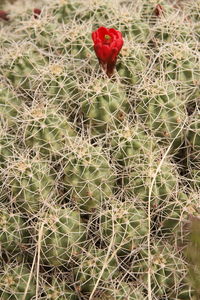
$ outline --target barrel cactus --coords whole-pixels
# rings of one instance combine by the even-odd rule
[[[67,147],[71,139],[76,136],[76,131],[72,124],[67,120],[65,116],[54,111],[47,109],[41,105],[35,107],[30,111],[28,111],[27,120],[23,120],[27,123],[25,130],[25,141],[26,145],[39,152],[45,155],[55,155],[60,152]]]
[[[105,81],[99,79],[88,83],[85,89],[85,83],[81,84],[80,89],[80,93],[81,97],[79,100],[80,111],[83,115],[85,122],[90,126],[92,135],[104,134],[107,130],[111,130],[120,125],[121,120],[123,120],[125,116],[129,109],[129,105],[128,101],[126,97],[126,93],[121,84],[111,82],[109,79]]]
[[[145,210],[141,208],[138,208],[131,202],[126,201],[121,203],[113,203],[112,207],[104,210],[103,211],[99,218],[99,234],[106,244],[109,245],[110,241],[113,240],[113,247],[119,255],[124,255],[130,252],[142,244],[148,232],[148,225],[147,216]]]
[[[8,180],[8,186],[10,190],[12,198],[19,210],[30,215],[33,214],[37,214],[43,205],[45,206],[45,203],[48,203],[53,195],[55,196],[54,181],[55,177],[52,170],[47,163],[41,160],[41,161],[36,158],[32,159],[24,159],[14,162],[12,162],[13,166],[8,175],[7,182]]]
[[[72,271],[74,279],[75,285],[76,283],[77,288],[81,293],[86,295],[92,293],[94,289],[101,290],[104,286],[108,286],[110,282],[119,276],[118,267],[118,262],[114,256],[108,255],[107,250],[103,249],[97,249],[93,244],[83,256],[81,261],[78,264],[78,266],[75,266]]]
[[[186,110],[184,104],[184,100],[177,94],[174,86],[167,82],[163,81],[157,81],[156,83],[150,84],[142,91],[140,91],[140,96],[136,108],[136,112],[148,129],[150,129],[155,136],[160,138],[162,142],[166,145],[171,145],[171,152],[176,152],[182,144],[184,136],[184,124],[186,117]]]
[[[36,282],[34,274],[30,277],[30,282],[29,280],[30,272],[31,272],[27,267],[27,266],[23,264],[19,265],[15,264],[7,264],[0,272],[0,294],[1,298],[7,300],[7,299],[20,300],[24,299],[27,300],[32,300],[35,295],[36,286]]]
[[[64,182],[68,191],[70,195],[71,200],[82,210],[87,212],[91,212],[96,209],[100,208],[103,203],[110,197],[112,197],[114,189],[115,181],[115,175],[114,171],[111,167],[106,155],[102,151],[101,147],[95,147],[88,143],[82,143],[80,139],[80,145],[73,145],[76,147],[67,157],[64,169]]]
[[[2,121],[6,122],[9,126],[16,124],[16,120],[17,118],[20,114],[22,107],[22,100],[20,97],[16,96],[16,94],[4,84],[2,84],[4,83],[0,84],[0,112],[2,117]]]
[[[41,264],[53,266],[59,266],[67,264],[72,259],[78,257],[82,253],[82,249],[85,243],[86,235],[86,228],[82,220],[79,212],[68,208],[61,208],[57,207],[57,208],[52,209],[48,212],[41,215],[39,220],[35,228],[36,230],[41,228],[42,235],[41,248],[40,259],[41,257]]]
[[[12,255],[20,252],[27,248],[30,238],[30,234],[28,228],[29,227],[28,223],[26,219],[24,219],[22,215],[18,213],[12,212],[5,207],[1,205],[0,220],[0,239],[1,251],[5,251],[9,254]]]
[[[78,300],[78,297],[75,291],[67,284],[65,279],[60,279],[56,277],[55,277],[53,278],[52,278],[51,282],[45,284],[43,289],[44,295],[45,296],[40,298],[42,299],[55,300],[57,299],[64,300]],[[56,276],[55,274],[54,276]]]
[[[0,299],[5,300],[65,300],[147,300],[199,300],[198,241],[190,239],[189,230],[196,230],[196,237],[200,231],[197,222],[195,229],[189,225],[199,218],[200,159],[199,108],[200,91],[199,50],[200,33],[199,16],[200,0],[181,1],[157,0],[90,0],[86,1],[78,0],[2,0],[0,6],[0,211]]]

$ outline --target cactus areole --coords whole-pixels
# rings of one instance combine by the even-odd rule
[[[123,45],[123,40],[122,33],[118,31],[113,28],[109,29],[104,27],[101,27],[92,33],[92,37],[94,44],[94,48],[95,52],[100,64],[108,76],[110,78],[113,74],[117,59],[117,57]]]

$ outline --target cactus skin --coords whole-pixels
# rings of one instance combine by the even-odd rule
[[[186,141],[189,147],[189,153],[188,153],[190,160],[194,162],[195,165],[195,162],[200,162],[200,112],[196,111],[195,112],[193,116],[192,114],[192,119],[191,117],[190,121],[186,136]]]
[[[181,254],[178,250],[174,249],[174,245],[170,245],[169,243],[154,240],[151,246],[151,261],[150,265],[151,271],[151,288],[153,293],[155,297],[167,297],[167,299],[183,299],[187,295],[186,299],[191,299],[192,289],[187,283],[186,274],[187,276],[187,271],[184,264],[183,258]],[[137,258],[132,262],[131,270],[133,277],[137,276],[138,280],[142,280],[145,286],[147,287],[148,260],[148,252],[143,248],[139,253]],[[177,295],[182,293],[182,298]]]
[[[141,165],[137,164],[133,170],[126,169],[123,173],[124,180],[123,185],[128,195],[133,195],[142,200],[148,203],[149,197],[149,193],[151,184],[154,177],[159,164],[159,161],[154,160],[153,162],[150,161],[145,164]],[[157,206],[175,193],[177,182],[178,182],[177,177],[178,176],[174,167],[175,166],[166,160],[162,165],[160,170],[157,174],[153,187],[150,199],[152,206]]]
[[[176,95],[175,88],[166,83],[158,82],[152,86],[141,92],[141,96],[140,100],[137,105],[136,110],[139,117],[144,123],[149,130],[157,137],[161,138],[161,143],[163,143],[167,146],[171,144],[171,152],[177,152],[183,141],[184,137],[183,124],[186,118],[186,113],[184,104],[183,100]]]
[[[131,284],[129,284],[125,282],[121,282],[116,286],[118,287],[113,286],[109,286],[109,290],[111,291],[102,292],[99,296],[94,297],[94,300],[142,300],[147,299],[139,288],[135,287]]]
[[[121,15],[123,16],[120,16],[120,20],[118,20],[116,25],[118,29],[122,32],[123,36],[127,36],[129,40],[133,40],[136,43],[147,43],[147,42],[149,39],[150,29],[148,24],[132,17],[128,16],[124,15],[126,16]]]
[[[154,151],[158,150],[157,145],[155,139],[148,135],[144,130],[144,129],[141,123],[136,126],[133,124],[129,123],[122,129],[117,130],[112,134],[110,143],[111,145],[112,158],[114,162],[116,162],[122,170],[124,167],[128,167],[130,169],[136,165],[136,164],[141,162],[149,157],[149,151]]]
[[[172,79],[177,81],[181,83],[181,82],[189,84],[191,84],[200,79],[200,75],[199,68],[198,69],[199,62],[197,56],[194,55],[190,49],[184,50],[179,47],[181,46],[176,46],[169,51],[169,47],[167,52],[162,52],[159,58],[159,65],[156,67],[161,71],[162,75],[164,70],[166,78],[167,79]]]
[[[8,126],[12,126],[16,125],[16,120],[18,116],[22,106],[22,102],[20,98],[15,95],[15,93],[6,86],[5,85],[0,83],[0,114],[2,119],[0,120],[7,122]]]
[[[65,116],[57,113],[52,110],[51,111],[42,107],[38,106],[31,111],[28,117],[27,127],[25,129],[25,137],[26,137],[25,141],[26,145],[37,151],[38,150],[41,154],[48,155],[50,154],[55,155],[65,148],[73,137],[75,137],[76,133],[71,123],[67,121]]]
[[[114,235],[114,247],[117,251],[117,255],[125,255],[140,245],[146,236],[148,232],[148,225],[146,213],[142,208],[136,208],[134,204],[128,201],[120,203],[113,203],[111,208],[105,209],[100,217],[99,223],[99,227],[100,235],[103,240],[107,245],[109,244]]]
[[[188,197],[185,193],[180,191],[176,197],[173,197],[176,199],[170,199],[165,205],[162,211],[161,212],[160,221],[159,219],[158,226],[159,230],[169,238],[173,236],[172,234],[176,232],[179,229],[181,222],[184,218],[189,212],[190,210],[194,211]]]
[[[74,291],[69,287],[64,279],[62,280],[60,280],[56,278],[52,278],[51,284],[49,285],[46,284],[44,288],[44,292],[45,296],[41,299],[48,300],[78,300],[78,297]]]
[[[94,146],[90,144],[85,143],[74,151],[68,155],[64,170],[64,182],[69,191],[71,200],[81,209],[87,212],[91,212],[95,209],[100,208],[102,203],[107,199],[113,195],[113,188],[115,184],[115,176],[109,164],[109,162],[102,151],[102,149]],[[79,146],[84,142],[80,141]]]
[[[46,162],[35,159],[30,160],[26,160],[18,161],[13,167],[9,176],[9,186],[14,200],[19,210],[28,214],[37,214],[42,206],[54,193],[55,197],[54,186],[54,180],[55,178],[49,166]]]
[[[37,224],[38,227],[44,218],[44,227],[42,232],[41,253],[41,264],[45,265],[56,266],[61,266],[67,264],[74,257],[80,257],[86,238],[86,229],[84,224],[81,219],[79,212],[68,208],[57,208],[52,209],[49,213],[42,215],[41,222]]]
[[[52,15],[55,16],[55,17],[59,23],[68,23],[70,19],[72,19],[75,17],[77,9],[78,9],[79,5],[79,3],[74,2],[76,1],[61,0],[60,3],[61,4],[56,5],[52,12]]]
[[[38,51],[34,49],[36,48],[31,49],[30,44],[21,45],[22,49],[11,49],[9,54],[10,56],[3,66],[2,69],[3,74],[8,78],[14,87],[32,91],[38,87],[38,82],[37,82],[39,75],[40,77],[41,68],[44,67],[47,62],[46,58]]]
[[[146,57],[146,53],[145,50],[140,47],[136,47],[136,46],[131,44],[126,47],[123,46],[120,57],[119,62],[117,66],[117,70],[120,77],[121,78],[126,82],[132,84],[137,84],[141,81],[142,77],[142,73],[145,72],[146,66],[147,68],[148,61]]]
[[[0,214],[0,239],[1,249],[2,251],[6,251],[9,255],[17,254],[18,253],[28,246],[30,235],[28,231],[27,226],[28,226],[22,216],[18,213],[13,213],[9,211],[4,207],[1,207]]]
[[[0,167],[4,168],[6,167],[6,163],[13,155],[14,141],[14,137],[7,132],[6,131],[6,135],[4,131],[4,135],[3,132],[0,137]]]
[[[36,286],[35,278],[32,276],[27,292],[26,296],[24,297],[25,290],[28,283],[30,271],[25,265],[17,265],[7,264],[0,272],[0,295],[2,300],[31,300],[35,296]]]
[[[124,118],[126,113],[129,109],[129,104],[126,98],[125,92],[121,86],[109,80],[97,80],[88,87],[82,91],[80,91],[80,110],[83,114],[84,119],[86,123],[90,125],[92,135],[105,134],[106,130],[111,130],[119,126],[121,122]]]
[[[79,263],[77,267],[76,266],[72,269],[72,273],[74,277],[74,281],[78,290],[82,293],[88,295],[92,292],[99,277],[101,271],[102,273],[97,289],[101,290],[104,286],[109,284],[113,279],[117,278],[119,274],[118,269],[118,263],[115,257],[107,257],[107,250],[102,249],[98,249],[92,245],[85,254],[83,254]],[[104,262],[107,261],[105,269],[102,272],[102,268],[104,268]]]
[[[69,73],[65,67],[64,68],[63,63],[59,62],[55,64],[52,63],[48,65],[47,73],[44,77],[43,88],[44,89],[43,93],[49,97],[52,105],[55,105],[59,107],[63,107],[65,109],[69,111],[69,107],[71,100],[77,92],[76,82],[74,78],[73,74]]]

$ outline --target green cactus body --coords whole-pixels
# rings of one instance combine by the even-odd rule
[[[123,255],[128,253],[139,246],[142,242],[146,236],[148,232],[148,225],[146,213],[142,208],[136,208],[132,202],[120,202],[118,203],[113,203],[112,207],[104,210],[100,216],[99,225],[99,233],[103,241],[108,245],[113,238],[113,243],[118,255]]]
[[[65,55],[69,57],[69,58],[73,57],[76,59],[81,59],[85,61],[87,59],[91,56],[91,52],[93,54],[90,35],[86,33],[86,29],[84,26],[81,33],[79,27],[77,31],[77,27],[73,28],[72,28],[68,35],[64,40],[63,46],[59,48],[60,53],[62,53],[62,49],[64,51]]]
[[[56,17],[57,21],[60,23],[67,23],[75,17],[77,10],[78,9],[80,5],[77,1],[71,0],[60,0],[60,3],[55,6],[52,12],[52,15]]]
[[[160,138],[160,142],[167,146],[171,145],[170,146],[172,153],[177,152],[183,141],[184,137],[184,122],[186,118],[186,112],[183,100],[176,94],[174,87],[166,83],[157,81],[155,85],[149,87],[145,90],[141,92],[141,97],[138,102],[136,109],[137,114],[147,127],[155,136]]]
[[[198,67],[199,63],[197,56],[193,53],[191,49],[187,48],[185,49],[180,46],[173,46],[172,44],[171,49],[168,46],[166,51],[165,47],[159,58],[159,65],[157,65],[157,67],[163,75],[163,71],[164,71],[166,79],[172,79],[181,82],[189,84],[191,84],[200,79],[200,72]]]
[[[115,184],[115,176],[111,167],[101,148],[92,146],[91,144],[84,143],[81,140],[79,146],[75,150],[71,150],[74,151],[68,155],[64,170],[64,182],[68,188],[70,194],[71,200],[75,202],[78,206],[78,207],[87,212],[91,212],[95,209],[100,208],[102,203],[107,199],[113,195],[113,188]]]
[[[107,250],[102,249],[98,249],[93,246],[91,246],[86,253],[84,253],[78,266],[74,267],[72,271],[77,288],[81,293],[85,294],[90,294],[93,290],[98,280],[97,290],[102,290],[102,288],[108,285],[114,279],[119,276],[118,266],[118,262],[114,256],[108,256]]]
[[[123,168],[123,167],[127,167],[130,169],[136,165],[137,163],[141,163],[146,160],[149,155],[149,151],[153,151],[157,149],[156,141],[150,135],[146,134],[141,123],[136,126],[128,124],[122,129],[120,129],[114,132],[111,137],[112,155],[112,159]]]
[[[35,279],[33,274],[29,283],[29,279],[30,271],[25,265],[15,265],[9,264],[4,267],[4,269],[0,271],[0,295],[2,300],[31,300],[35,296],[36,290],[36,284]],[[28,287],[26,295],[25,294],[26,288],[28,284]]]
[[[8,134],[8,132],[0,134],[0,167],[4,167],[6,166],[6,162],[9,161],[9,160],[13,155],[14,142],[14,138],[13,136]]]
[[[124,36],[129,37],[127,38],[137,43],[147,43],[149,39],[150,29],[148,24],[138,19],[133,18],[133,16],[129,14],[127,16],[126,13],[123,17],[123,15],[120,15],[120,20],[116,21],[117,23],[116,25],[122,33]]]
[[[52,49],[56,49],[57,43],[58,41],[59,27],[55,24],[46,19],[42,19],[38,18],[39,19],[32,19],[27,21],[25,29],[22,30],[20,38],[22,38],[23,35],[25,40],[26,39],[31,40],[40,48],[47,50],[50,46]],[[41,63],[43,64],[42,60]]]
[[[196,162],[200,161],[200,112],[196,111],[192,116],[190,120],[189,125],[187,132],[186,139],[186,143],[188,144],[189,148],[189,157],[191,161]]]
[[[13,199],[20,210],[29,214],[37,214],[46,201],[50,199],[53,195],[53,193],[55,197],[54,184],[54,180],[55,180],[53,172],[49,166],[45,161],[41,161],[37,159],[27,160],[18,161],[13,165],[12,169],[9,174],[9,185],[12,195]]]
[[[117,83],[112,82],[108,79],[109,80],[100,80],[93,82],[89,87],[85,88],[80,92],[82,96],[81,97],[80,108],[86,121],[90,126],[92,135],[96,135],[105,133],[107,129],[111,130],[119,126],[121,122],[124,118],[129,109],[129,104],[127,100],[125,92],[122,86]]]
[[[12,125],[16,124],[16,120],[22,107],[22,102],[20,98],[15,95],[15,93],[3,84],[0,83],[0,112],[2,120],[3,121],[7,122],[7,124],[12,126]]]
[[[123,46],[117,67],[117,70],[120,77],[121,78],[126,82],[132,84],[137,84],[143,79],[142,75],[145,71],[147,68],[148,60],[146,56],[146,51],[140,47],[133,44],[130,45],[127,45],[127,47]]]
[[[99,27],[104,25],[101,24],[106,24],[106,22],[109,22],[111,18],[115,16],[114,11],[112,5],[112,3],[108,2],[106,2],[106,3],[102,1],[94,0],[95,1],[91,2],[88,1],[84,10],[82,9],[78,12],[76,16],[76,20],[86,21],[86,22],[92,20],[92,26],[93,30],[95,30]]]
[[[21,215],[17,213],[13,213],[9,211],[4,207],[1,207],[0,216],[0,238],[1,250],[6,251],[7,251],[8,254],[12,255],[18,253],[27,247],[30,235],[28,231],[26,222]]]
[[[151,246],[150,271],[151,275],[151,286],[152,292],[155,297],[167,297],[167,299],[185,299],[183,298],[176,298],[177,294],[181,294],[181,290],[182,288],[185,295],[187,291],[188,300],[191,293],[191,287],[186,284],[186,277],[187,271],[181,254],[178,250],[174,249],[174,246],[167,243],[153,241],[153,243]],[[141,279],[147,288],[148,272],[148,251],[143,248],[139,253],[137,258],[134,260],[130,269],[133,276],[137,276],[140,281]]]
[[[176,192],[177,185],[178,181],[178,175],[174,165],[169,162],[170,161],[165,160],[162,164],[160,170],[156,172],[160,162],[155,160],[151,161],[146,161],[146,163],[142,162],[141,164],[136,164],[132,170],[127,169],[123,171],[123,181],[124,179],[123,185],[125,192],[129,195],[133,195],[142,200],[146,202],[150,199],[152,206],[157,206],[168,198],[172,197]],[[149,194],[152,183],[153,181],[153,185],[150,196]]]
[[[49,96],[48,97],[50,98],[52,105],[60,106],[61,107],[66,108],[66,110],[69,110],[70,104],[73,100],[73,98],[78,91],[77,92],[76,82],[72,75],[68,73],[65,67],[63,67],[63,63],[60,62],[56,64],[50,64],[47,70],[48,73],[44,75],[43,89],[44,87],[44,94]]]
[[[40,226],[44,224],[42,232],[41,251],[40,256],[41,260],[40,263],[46,265],[55,266],[59,266],[66,265],[73,257],[75,258],[79,257],[82,252],[82,247],[84,246],[86,238],[86,228],[80,217],[80,212],[72,210],[68,208],[57,208],[59,207],[53,209],[49,212],[41,216],[41,221],[36,226]]]
[[[56,278],[52,278],[51,284],[49,285],[45,285],[44,290],[45,295],[44,298],[46,300],[78,300],[78,296],[76,294],[67,284],[65,280],[60,280]]]
[[[2,70],[3,72],[13,85],[14,87],[32,91],[38,87],[38,77],[40,76],[42,67],[44,67],[47,62],[46,58],[38,51],[34,48],[30,48],[30,44],[23,44],[20,49],[19,45],[18,48],[9,50],[8,57],[3,66]]]
[[[187,199],[187,195],[183,193],[179,193],[177,197],[178,198],[172,199],[175,201],[170,201],[166,204],[165,204],[164,208],[161,213],[161,219],[159,224],[159,228],[162,232],[164,234],[171,236],[171,233],[176,231],[179,227],[181,220],[186,212]]]
[[[114,286],[109,286],[109,290],[111,291],[101,293],[99,296],[94,297],[94,300],[142,300],[146,299],[140,288],[133,286],[133,284],[129,284],[125,282],[120,282],[116,287]]]
[[[155,32],[154,36],[156,43],[160,46],[166,43],[175,43],[179,42],[183,43],[187,42],[190,43],[194,42],[193,37],[193,30],[188,24],[183,17],[184,16],[178,16],[176,13],[176,19],[172,18],[170,14],[168,18],[162,18],[156,25],[154,30]],[[165,6],[164,9],[165,11]]]
[[[65,116],[57,113],[52,110],[50,111],[42,107],[38,106],[29,112],[27,119],[27,125],[25,129],[25,144],[35,150],[39,150],[41,154],[47,155],[51,154],[56,155],[72,142],[72,140],[76,135],[75,129],[74,129],[72,123],[68,122]]]

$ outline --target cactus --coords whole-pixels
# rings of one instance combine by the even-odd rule
[[[186,137],[186,141],[189,147],[188,146],[189,156],[190,160],[196,162],[200,161],[200,114],[197,109],[194,113],[190,119]]]
[[[78,10],[79,4],[79,3],[75,1],[71,0],[60,0],[58,4],[56,4],[52,11],[52,15],[56,17],[57,21],[60,23],[68,23],[69,21],[69,20],[73,19],[74,16],[75,18],[76,12],[77,8]]]
[[[124,0],[55,0],[44,0],[26,1],[2,0],[0,6],[0,186],[0,295],[1,300],[67,299],[74,300],[133,300],[137,299],[168,300],[197,300],[199,296],[198,245],[186,232],[191,220],[199,218],[200,161],[199,118],[199,47],[200,35],[199,0],[183,1],[151,0],[138,1]]]
[[[159,158],[154,157],[141,164],[136,164],[133,169],[126,168],[122,173],[122,185],[125,190],[126,194],[137,197],[137,198],[147,202],[150,200],[152,206],[155,207],[159,205],[164,201],[169,198],[173,196],[176,192],[178,182],[177,177],[178,177],[177,172],[174,165],[167,160],[163,161],[159,169],[159,165],[160,163]],[[153,183],[152,190],[150,188]]]
[[[64,208],[54,207],[49,212],[41,214],[39,222],[36,225],[36,233],[39,228],[42,228],[42,239],[41,244],[40,263],[44,265],[56,266],[60,266],[68,264],[70,260],[80,256],[83,247],[85,243],[86,235],[86,228],[80,216],[79,212],[68,208]]]
[[[62,108],[69,112],[73,110],[73,99],[77,93],[77,89],[75,80],[73,74],[69,73],[63,65],[63,62],[59,61],[58,63],[54,64],[55,63],[50,63],[47,68],[46,72],[44,76],[43,83],[42,88],[43,86],[43,94],[48,96],[48,103],[60,109]]]
[[[148,39],[149,41],[150,30],[149,25],[145,22],[142,21],[138,19],[136,19],[129,15],[123,15],[124,14],[120,15],[120,19],[116,22],[117,27],[121,30],[122,34],[132,40],[136,43],[147,43]]]
[[[22,105],[22,100],[18,97],[17,97],[13,91],[9,89],[6,85],[2,83],[2,85],[0,82],[0,112],[2,119],[2,121],[4,121],[10,126],[12,126],[16,124],[16,120],[20,114],[20,112]]]
[[[28,230],[28,226],[27,222],[23,219],[23,216],[18,213],[11,212],[7,209],[5,207],[1,207],[0,216],[0,239],[1,249],[2,251],[6,251],[9,255],[17,254],[28,246],[29,238],[30,238],[30,234]]]
[[[88,84],[86,89],[85,84],[80,86],[82,87],[81,93],[79,101],[80,109],[87,124],[90,126],[92,135],[105,134],[106,130],[111,130],[120,125],[121,120],[125,119],[125,116],[129,109],[129,104],[126,98],[126,95],[121,84],[114,83],[109,80],[96,80],[89,83],[89,87]]]
[[[199,68],[197,67],[199,63],[198,58],[195,54],[187,45],[185,47],[178,45],[174,46],[173,44],[170,48],[167,48],[168,52],[164,47],[159,58],[159,65],[157,65],[158,70],[162,73],[164,71],[166,79],[172,79],[177,81],[181,83],[181,82],[189,84],[191,84],[200,79],[200,75]]]
[[[78,264],[78,266],[75,266],[72,270],[73,275],[75,284],[77,288],[82,294],[91,295],[92,291],[93,293],[96,285],[97,285],[97,290],[101,290],[104,286],[108,286],[111,281],[119,276],[117,259],[113,256],[108,256],[107,250],[103,249],[99,249],[92,245],[88,250],[88,251],[84,253],[81,260]]]
[[[125,201],[127,202],[112,203],[112,207],[104,210],[101,214],[99,218],[99,233],[101,238],[105,243],[109,245],[110,241],[113,240],[113,249],[116,249],[118,255],[125,255],[129,252],[138,247],[142,242],[146,236],[148,232],[148,225],[146,212],[142,208],[138,208],[131,202]]]
[[[138,123],[137,125],[132,124],[132,122],[123,124],[122,129],[117,130],[111,135],[110,140],[112,156],[113,161],[117,163],[121,168],[127,167],[130,169],[136,165],[136,163],[140,163],[146,160],[149,156],[149,151],[157,151],[159,150],[156,143],[156,140],[147,134],[144,129],[143,125]]]
[[[40,298],[42,299],[51,300],[58,300],[56,299],[65,300],[78,300],[78,297],[73,289],[71,289],[64,279],[60,279],[55,277],[53,277],[50,284],[45,284],[44,289],[44,294],[45,294],[44,298]]]
[[[167,299],[192,299],[189,297],[192,296],[192,289],[187,283],[186,274],[187,276],[187,271],[183,261],[183,257],[179,251],[166,242],[164,243],[157,241],[153,241],[151,248],[150,270],[151,274],[151,286],[153,293],[155,297],[167,297]],[[143,280],[144,286],[148,287],[147,286],[148,262],[148,255],[147,250],[142,249],[138,254],[135,261],[134,259],[130,269],[133,277],[137,275],[140,280]],[[182,294],[180,298],[179,297]]]
[[[0,272],[0,295],[2,300],[6,300],[10,299],[17,300],[31,300],[35,296],[36,286],[36,282],[33,274],[29,283],[29,279],[30,271],[24,264],[19,265],[7,264]],[[28,287],[26,291],[26,289],[27,285]]]
[[[140,288],[133,286],[133,284],[129,284],[125,282],[121,282],[116,286],[110,287],[108,291],[103,292],[95,297],[94,300],[125,300],[123,299],[132,300],[142,300],[146,299]]]
[[[28,112],[27,121],[27,125],[25,129],[25,141],[26,145],[39,152],[45,155],[49,155],[50,154],[55,155],[61,151],[66,148],[72,139],[76,134],[75,130],[70,122],[68,122],[65,116],[61,114],[56,113],[55,111],[47,109],[41,105],[38,105]]]
[[[10,81],[13,86],[19,88],[27,90],[32,90],[37,88],[38,83],[37,81],[41,71],[41,68],[45,66],[45,65],[48,60],[34,47],[30,47],[30,43],[23,42],[21,46],[16,43],[15,48],[9,48],[3,63],[2,68],[2,74],[6,74],[6,76]]]
[[[107,158],[102,151],[101,147],[95,147],[88,143],[84,143],[80,140],[80,144],[67,156],[67,160],[64,169],[64,182],[69,191],[70,197],[73,202],[82,210],[87,212],[91,212],[95,209],[100,208],[103,202],[107,199],[113,195],[113,189],[115,182],[115,175],[112,169],[109,164]]]
[[[137,84],[141,81],[143,77],[142,74],[147,70],[148,60],[146,56],[147,56],[147,52],[140,46],[135,45],[135,44],[130,43],[128,44],[122,48],[121,54],[120,61],[118,64],[117,69],[119,76],[124,79],[124,81],[129,83],[132,84]]]
[[[6,132],[2,132],[0,138],[0,167],[5,167],[6,163],[13,155],[14,147],[13,142],[14,144],[14,139],[13,135],[9,134],[6,130]]]
[[[12,196],[13,200],[19,209],[19,210],[28,214],[37,214],[42,207],[42,206],[47,204],[53,194],[55,198],[54,180],[55,178],[53,172],[45,161],[41,161],[36,158],[32,159],[22,159],[18,161],[11,163],[13,164],[9,174],[8,175],[8,185],[10,189]]]
[[[147,127],[157,137],[161,138],[161,142],[167,145],[167,146],[171,144],[171,152],[177,152],[183,141],[184,135],[184,122],[186,118],[186,113],[183,100],[176,93],[175,87],[167,82],[161,82],[159,81],[154,84],[148,86],[145,90],[141,91],[141,95],[136,108],[136,111],[138,115]]]

